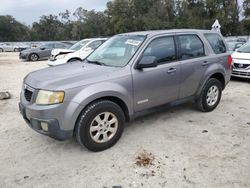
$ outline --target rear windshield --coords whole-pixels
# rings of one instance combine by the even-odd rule
[[[219,35],[215,33],[207,33],[203,35],[205,36],[205,37],[208,41],[214,52],[214,53],[218,54],[225,53],[226,51],[226,46],[224,42],[220,36],[221,35]]]

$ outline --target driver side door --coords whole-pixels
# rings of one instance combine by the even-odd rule
[[[177,58],[177,54],[175,38],[174,36],[164,36],[153,39],[148,45],[144,51],[141,57],[148,56],[155,56],[158,64],[156,67],[140,69],[133,69],[132,71],[134,91],[134,108],[135,112],[136,112],[156,106],[164,104],[178,99],[179,95],[180,75],[180,65]]]

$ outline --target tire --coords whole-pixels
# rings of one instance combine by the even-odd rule
[[[0,52],[4,52],[5,51],[1,48],[0,47]]]
[[[39,57],[37,54],[33,53],[29,55],[29,61],[38,61]]]
[[[199,97],[197,101],[197,106],[200,111],[205,112],[209,112],[214,110],[218,105],[220,101],[222,93],[222,83],[218,80],[214,78],[210,78],[206,83],[203,88]]]
[[[125,118],[124,113],[120,106],[113,102],[108,100],[100,100],[92,103],[83,110],[80,115],[76,124],[75,135],[76,133],[76,139],[80,145],[85,146],[89,150],[96,152],[98,151],[102,151],[111,147],[119,140],[123,132],[125,122]],[[104,122],[106,117],[108,121]]]

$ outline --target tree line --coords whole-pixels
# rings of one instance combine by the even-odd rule
[[[79,6],[73,13],[67,10],[56,15],[43,15],[38,22],[34,22],[30,27],[19,22],[10,15],[0,16],[0,41],[42,41],[47,40],[51,41],[56,40],[79,40],[84,38],[104,36],[111,36],[118,33],[146,30],[184,28],[207,29],[211,29],[211,26],[217,18],[222,26],[221,31],[224,36],[246,35],[250,35],[250,18],[250,4],[250,0],[244,0],[243,6],[239,6],[238,0],[114,0],[108,2],[104,11],[86,10]],[[241,20],[240,12],[242,12],[245,19]]]

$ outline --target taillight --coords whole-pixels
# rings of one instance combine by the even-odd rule
[[[231,70],[232,67],[233,59],[231,55],[229,55],[228,58],[228,64]]]

